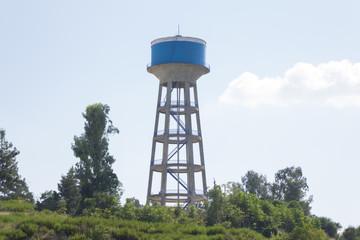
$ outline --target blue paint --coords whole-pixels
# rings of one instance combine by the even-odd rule
[[[205,61],[205,55],[206,45],[197,42],[183,41],[169,41],[167,42],[162,42],[152,45],[151,50],[152,51],[151,58],[151,66],[160,64],[173,63],[187,63],[200,65],[208,68],[208,67]]]

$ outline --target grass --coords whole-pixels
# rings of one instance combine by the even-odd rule
[[[0,217],[0,239],[95,239],[149,239],[242,239],[246,238],[239,238],[238,231],[234,235],[228,230],[220,226],[212,227],[198,226],[190,224],[153,223],[115,219],[107,219],[95,217],[75,217],[75,218],[59,215],[55,213],[34,212],[30,213],[14,213]],[[253,238],[263,240],[264,238]]]
[[[4,212],[8,211],[13,212],[27,212],[34,211],[34,206],[32,203],[22,200],[3,200],[5,201],[0,201],[0,211]]]
[[[26,202],[18,200],[1,201],[2,210],[13,211],[8,215],[4,215],[0,216],[0,240],[11,239],[63,239],[84,240],[91,239],[95,240],[118,239],[130,240],[143,239],[164,239],[193,240],[198,239],[202,240],[211,239],[215,240],[220,239],[225,239],[229,240],[234,239],[245,240],[249,239],[258,240],[265,240],[266,238],[259,234],[249,229],[227,229],[221,226],[206,227],[202,224],[186,223],[156,223],[119,219],[115,218],[111,219],[107,219],[98,217],[70,217],[46,210],[41,212],[36,211]]]

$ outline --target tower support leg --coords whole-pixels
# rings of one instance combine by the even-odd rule
[[[201,136],[201,140],[199,143],[200,161],[202,168],[202,181],[204,194],[206,194],[207,190],[206,176],[205,169],[204,153],[203,146],[203,141],[201,128],[200,119],[200,114],[198,110],[196,113],[197,130]],[[194,89],[194,95],[195,105],[198,106],[199,106],[198,95],[197,91],[197,87],[195,84]]]
[[[185,97],[185,127],[187,131],[187,140],[186,151],[188,168],[187,176],[188,174],[188,188],[191,192],[188,192],[188,199],[190,200],[189,204],[194,205],[196,200],[195,197],[195,189],[194,162],[193,147],[192,130],[191,113],[190,88],[190,83],[186,82],[185,83],[184,93]]]
[[[146,204],[148,205],[150,202],[150,198],[152,190],[152,186],[153,174],[152,166],[154,165],[155,156],[156,148],[156,142],[154,138],[153,137],[152,148],[150,164],[149,176],[148,187]],[[154,132],[153,136],[155,136],[156,135],[158,131],[159,119],[160,112],[159,111],[159,107],[161,103],[162,91],[162,86],[163,85],[159,84],[158,98],[157,101],[156,114],[154,130]]]
[[[166,194],[167,180],[168,160],[169,134],[170,118],[171,100],[171,96],[172,82],[168,80],[167,85],[167,91],[165,107],[165,118],[164,139],[163,149],[162,160],[162,166],[161,187],[161,205],[165,207],[166,201]]]

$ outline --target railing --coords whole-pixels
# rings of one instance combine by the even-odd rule
[[[168,189],[167,188],[166,193],[173,194],[177,194],[179,192],[181,194],[188,194],[189,192],[187,190],[183,189],[178,189],[180,190],[174,189]],[[196,195],[205,195],[204,191],[202,190],[196,189],[195,192]],[[152,193],[152,195],[157,194],[161,194],[161,191],[157,192],[159,193]]]
[[[185,127],[185,123],[180,119],[180,116],[175,116],[171,111],[170,114],[173,118],[183,130],[187,133],[187,131]]]
[[[187,188],[186,184],[187,185],[185,181],[178,176],[176,176],[174,172],[170,169],[167,169],[167,172],[180,184],[183,188],[187,190],[187,192],[191,194],[191,191]]]
[[[183,189],[178,189],[180,190],[174,189],[167,189],[166,192],[170,194],[177,194],[178,193],[182,194],[186,194],[189,192]]]
[[[205,195],[205,192],[202,190],[196,189],[195,192],[197,195]]]
[[[174,156],[175,156],[178,151],[180,151],[183,146],[185,146],[187,141],[186,138],[179,144],[181,144],[179,147],[179,145],[172,150],[168,155],[168,161]]]
[[[169,135],[185,135],[188,133],[182,129],[169,129]],[[155,133],[155,136],[160,136],[165,134],[165,130],[160,130]],[[192,135],[195,136],[202,136],[199,134],[201,133],[195,130],[192,130]]]
[[[184,100],[176,101],[178,100],[173,100],[170,102],[170,106],[177,107],[185,107],[189,105],[187,103],[186,105]],[[167,102],[166,101],[162,101],[158,106],[159,107],[163,107],[167,105]],[[190,102],[190,107],[199,107],[197,106],[199,105],[194,102]]]
[[[187,164],[187,161],[185,160],[179,160],[173,159],[175,160],[168,160],[167,164]],[[154,160],[153,165],[162,165],[163,160],[161,159],[156,159],[158,160]]]

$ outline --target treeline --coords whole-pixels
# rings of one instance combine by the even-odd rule
[[[100,103],[88,106],[83,116],[85,120],[84,133],[79,136],[75,136],[72,148],[74,154],[79,160],[59,181],[57,190],[45,191],[35,203],[32,195],[29,191],[25,181],[18,173],[16,157],[20,152],[5,140],[5,130],[0,130],[0,202],[2,199],[2,211],[6,210],[4,200],[17,199],[23,199],[35,205],[35,210],[47,213],[54,212],[60,216],[108,219],[112,221],[137,221],[158,224],[172,223],[181,224],[192,224],[200,227],[218,227],[224,236],[231,233],[224,229],[240,229],[245,228],[266,238],[285,240],[290,239],[325,239],[330,238],[350,240],[360,238],[360,228],[349,227],[339,236],[340,225],[328,218],[311,215],[311,208],[312,196],[306,197],[309,187],[300,167],[288,167],[277,172],[273,183],[268,182],[265,176],[250,170],[241,178],[241,182],[232,182],[220,186],[215,184],[207,193],[207,202],[184,210],[180,205],[176,207],[161,207],[155,202],[150,206],[142,206],[136,198],[128,199],[124,205],[119,204],[122,193],[122,185],[113,171],[112,166],[116,159],[108,153],[109,135],[120,132],[113,124],[108,115],[110,110],[109,106]],[[82,233],[78,228],[75,233]],[[200,235],[205,233],[201,231]]]
[[[222,226],[217,226],[207,227],[202,224],[181,222],[174,218],[170,218],[168,222],[157,222],[126,220],[115,217],[108,218],[91,216],[89,217],[70,217],[46,210],[40,212],[28,210],[27,212],[19,212],[9,215],[0,216],[0,240],[7,239],[60,239],[95,240],[120,239],[124,240],[149,239],[212,239],[216,239],[229,240],[233,239],[242,240],[265,240],[266,238],[252,230],[244,228],[240,229],[231,228],[227,229]],[[155,207],[145,207],[152,212],[164,210],[170,214],[174,214],[174,210],[172,211],[168,208],[157,206]],[[21,209],[28,209],[30,206],[22,207],[23,203],[18,202],[15,207],[18,211]],[[14,201],[10,204],[0,201],[0,204],[14,205]],[[164,213],[160,215],[168,215]]]
[[[219,185],[215,185],[208,193],[209,200],[202,206],[184,209],[180,206],[174,207],[164,207],[157,204],[143,206],[134,198],[128,199],[124,205],[119,204],[115,199],[109,196],[95,200],[87,199],[90,203],[80,216],[72,217],[65,213],[66,209],[60,204],[55,212],[45,209],[41,211],[34,211],[34,206],[21,201],[0,201],[0,211],[16,211],[16,213],[0,217],[0,239],[118,239],[252,239],[295,240],[312,239],[316,240],[329,239],[332,233],[335,239],[357,239],[360,229],[351,228],[346,229],[342,236],[336,236],[339,225],[326,218],[321,218],[313,216],[306,216],[298,201],[293,200],[289,203],[278,200],[271,201],[259,199],[255,194],[248,194],[236,189],[224,194]]]

